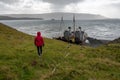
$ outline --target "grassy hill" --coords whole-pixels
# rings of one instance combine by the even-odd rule
[[[43,49],[43,55],[40,57],[38,57],[36,48],[33,43],[34,41],[34,37],[23,33],[2,24],[0,24],[0,80],[120,80],[120,43],[113,43],[96,48],[86,47],[87,46],[72,45],[74,44],[69,45],[69,44],[64,42],[45,38],[45,46]]]

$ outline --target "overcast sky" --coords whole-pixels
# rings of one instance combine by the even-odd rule
[[[0,14],[38,14],[43,13],[60,12],[69,12],[84,13],[99,14],[107,17],[116,18],[120,18],[120,0],[0,0]]]

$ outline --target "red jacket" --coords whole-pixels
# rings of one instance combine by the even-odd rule
[[[35,37],[34,44],[37,46],[43,46],[44,45],[44,41],[42,37],[40,32],[37,32],[37,36]]]

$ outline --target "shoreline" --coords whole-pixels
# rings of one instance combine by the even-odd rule
[[[113,40],[110,40],[98,39],[90,37],[87,38],[88,42],[81,44],[77,44],[73,42],[68,42],[64,40],[63,40],[60,38],[53,37],[52,39],[53,39],[65,42],[69,43],[83,46],[87,46],[95,48],[100,46],[110,44],[115,44],[113,43],[118,44],[120,43],[120,37]]]
[[[55,39],[60,41],[67,42],[73,44],[86,46],[95,47],[99,47],[99,46],[107,44],[113,40],[107,40],[97,39],[90,37],[88,37],[86,42],[84,43],[76,44],[78,43],[73,42],[69,42],[63,39],[54,37],[51,39]]]
[[[92,37],[88,37],[87,40],[90,42],[88,43],[83,44],[86,46],[94,47],[98,47],[102,45],[106,44],[110,42],[112,42],[117,39],[119,38],[113,39],[115,40],[110,40],[98,39]],[[3,24],[3,23],[0,22],[0,24]],[[48,38],[51,39],[55,39],[53,38]],[[4,24],[4,25],[9,26],[5,24]],[[31,35],[27,33],[26,33],[26,34]],[[16,30],[18,31],[17,28]],[[48,37],[43,37],[46,38]],[[19,31],[21,32],[23,31]],[[31,36],[33,36],[32,34]],[[14,29],[15,29],[15,28],[14,27]],[[26,32],[23,32],[24,33]]]

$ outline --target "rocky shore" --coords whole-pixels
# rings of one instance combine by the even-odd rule
[[[86,39],[90,42],[89,43],[84,44],[92,47],[97,47],[108,43],[112,41],[108,40],[97,39],[89,37]]]

